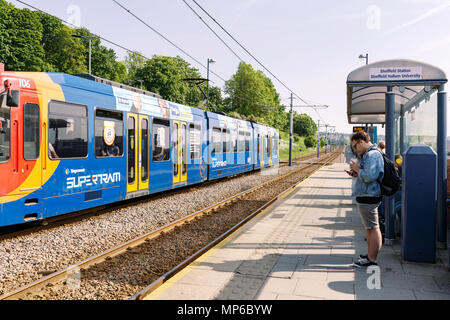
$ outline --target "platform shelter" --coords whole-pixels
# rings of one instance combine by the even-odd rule
[[[445,73],[437,67],[417,61],[399,59],[381,61],[363,66],[349,73],[347,80],[347,107],[348,123],[353,124],[381,124],[385,126],[386,140],[386,156],[393,161],[396,153],[404,154],[409,146],[416,144],[428,144],[437,154],[437,177],[436,181],[437,199],[437,245],[441,248],[446,247],[447,241],[447,152],[446,148],[447,104],[447,95],[443,88],[447,80]],[[395,239],[394,223],[395,219],[393,197],[386,197],[385,202],[385,215],[386,219],[385,244],[392,244]]]

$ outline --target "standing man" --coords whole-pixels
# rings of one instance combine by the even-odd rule
[[[361,158],[360,165],[352,161],[350,163],[351,173],[348,173],[356,178],[353,193],[356,197],[356,201],[358,210],[365,228],[368,247],[368,254],[360,255],[358,261],[353,264],[356,267],[367,267],[373,265],[377,265],[376,259],[382,245],[382,237],[379,226],[378,217],[378,207],[382,201],[380,186],[378,181],[382,180],[384,172],[384,161],[381,154],[371,142],[369,136],[364,132],[355,132],[351,139],[352,148]]]

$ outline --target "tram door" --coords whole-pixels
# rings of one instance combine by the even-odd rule
[[[149,120],[147,115],[128,114],[127,121],[127,192],[131,192],[141,190],[148,190],[149,186]]]
[[[258,133],[259,143],[259,154],[260,164],[261,168],[264,167],[264,136],[261,132],[259,135]]]
[[[173,170],[173,184],[184,182],[187,180],[187,126],[186,122],[178,121],[173,121],[172,126],[172,148]]]
[[[42,183],[42,176],[40,150],[40,111],[38,103],[27,102],[27,95],[22,95],[20,100],[26,100],[20,107],[6,107],[6,99],[3,99],[0,109],[0,169],[4,175],[1,179],[0,194],[27,194],[40,188]]]
[[[268,163],[270,167],[272,164],[272,143],[273,139],[272,136],[268,135],[268,158],[269,156]]]

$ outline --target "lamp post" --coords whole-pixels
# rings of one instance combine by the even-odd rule
[[[368,64],[368,53],[364,54],[366,55],[361,54],[359,55],[359,59],[365,59],[366,65]],[[368,124],[365,124],[366,128],[365,131],[367,134],[368,130]]]
[[[91,75],[91,40],[94,38],[98,38],[95,36],[90,36],[76,35],[72,35],[72,37],[85,39],[89,39],[89,75]]]
[[[364,54],[366,55],[361,54],[359,55],[359,59],[365,59],[366,63],[367,66],[368,62],[368,53]]]
[[[209,67],[210,63],[212,64],[216,62],[215,60],[208,58],[207,63],[207,84],[206,103],[206,111],[208,111],[209,101]]]

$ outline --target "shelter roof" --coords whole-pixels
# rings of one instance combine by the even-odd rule
[[[350,124],[363,123],[381,124],[385,122],[385,95],[387,91],[387,86],[393,86],[392,90],[395,96],[395,112],[399,113],[402,105],[405,111],[417,104],[424,98],[447,81],[445,73],[440,69],[428,64],[411,60],[398,59],[394,60],[385,60],[366,65],[350,72],[347,78],[347,109],[348,121]]]

